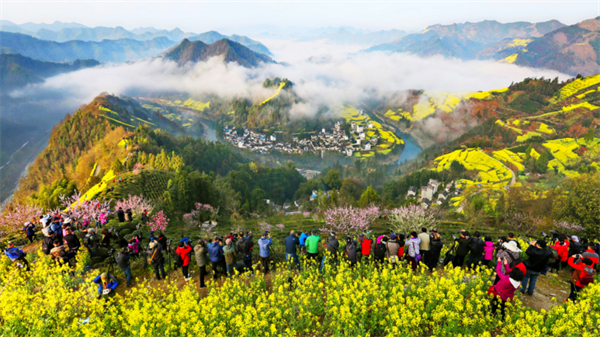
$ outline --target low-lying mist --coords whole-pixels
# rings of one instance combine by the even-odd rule
[[[555,71],[527,68],[487,61],[462,61],[439,56],[424,58],[407,54],[364,53],[347,54],[356,50],[351,46],[345,46],[341,49],[318,42],[303,43],[279,41],[270,46],[280,64],[269,64],[256,68],[245,68],[234,63],[225,64],[221,58],[216,57],[204,62],[179,67],[173,62],[156,58],[128,64],[107,65],[86,69],[49,78],[42,84],[32,85],[11,94],[13,98],[34,100],[38,97],[56,97],[56,105],[64,107],[64,113],[71,112],[80,105],[87,103],[102,92],[120,95],[142,96],[164,92],[180,92],[192,95],[215,94],[224,97],[246,97],[258,102],[273,94],[273,89],[263,89],[262,84],[267,77],[287,78],[295,83],[294,91],[306,101],[291,109],[294,114],[309,116],[324,105],[335,111],[344,103],[355,104],[367,98],[381,98],[386,99],[408,89],[423,89],[431,93],[442,92],[462,93],[502,88],[528,77],[559,77],[562,81],[570,77]]]

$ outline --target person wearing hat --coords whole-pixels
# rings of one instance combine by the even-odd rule
[[[26,237],[32,244],[34,242],[34,238],[36,241],[37,239],[35,235],[35,224],[32,222],[25,222],[23,230],[25,231]]]
[[[268,274],[269,270],[270,246],[274,243],[273,242],[270,236],[270,233],[265,231],[261,237],[258,241],[259,247],[259,256],[260,260],[263,270],[264,274]]]
[[[11,261],[19,266],[22,262],[26,267],[26,271],[30,270],[28,262],[25,257],[26,257],[26,253],[23,252],[20,248],[16,247],[15,246],[14,242],[10,241],[8,244],[7,248],[5,249],[4,253]]]
[[[524,265],[528,268],[524,276],[522,282],[521,293],[531,295],[533,295],[538,277],[546,268],[549,260],[552,255],[552,253],[546,250],[546,242],[540,239],[536,241],[530,242],[530,245],[526,251],[527,259],[523,261]]]
[[[292,230],[289,236],[285,238],[286,256],[286,261],[289,263],[295,263],[298,270],[302,269],[301,268],[299,260],[297,253],[297,246],[299,246],[299,240],[298,236],[294,230]]]
[[[502,244],[501,249],[497,253],[497,257],[501,259],[502,261],[506,260],[508,265],[513,268],[521,262],[519,253],[521,250],[519,249],[514,241],[510,241]],[[509,272],[505,270],[504,264],[501,264],[501,269],[502,273],[506,274]],[[493,283],[496,284],[500,279],[498,275]]]
[[[347,259],[350,263],[350,267],[353,268],[356,266],[357,260],[357,250],[358,242],[354,241],[349,235],[346,240],[345,251],[346,257]]]
[[[115,292],[114,291],[119,284],[117,278],[113,275],[106,273],[102,273],[93,279],[92,282],[98,284],[98,299],[102,298],[107,299],[114,296]]]
[[[209,264],[209,260],[208,251],[206,247],[206,240],[200,239],[197,246],[194,247],[194,252],[196,260],[200,270],[199,280],[200,288],[205,288],[205,278],[207,274],[206,269],[206,265]]]
[[[331,232],[325,243],[326,251],[320,265],[320,273],[323,269],[325,264],[329,258],[332,266],[338,264],[338,258],[339,242],[337,238],[337,234],[335,232]]]
[[[310,259],[311,259],[317,263],[318,261],[318,245],[321,239],[317,234],[317,230],[316,229],[312,229],[311,234],[306,240],[305,245],[306,245],[307,253]]]
[[[155,275],[157,280],[160,280],[166,278],[166,275],[164,267],[164,258],[162,252],[163,248],[156,242],[150,242],[147,249],[146,253],[148,257],[148,263],[152,265],[154,269]],[[162,278],[160,277],[162,273]]]
[[[507,260],[505,259],[498,258],[496,269],[497,277],[500,280],[492,286],[487,293],[493,295],[491,302],[491,311],[495,316],[498,307],[500,307],[502,319],[504,320],[505,316],[506,301],[513,301],[515,291],[521,286],[521,282],[523,278],[523,272],[518,268],[510,268]],[[504,269],[507,272],[503,272]]]

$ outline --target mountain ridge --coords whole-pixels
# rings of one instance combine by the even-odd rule
[[[245,67],[257,67],[261,62],[268,63],[275,63],[270,57],[253,51],[239,43],[226,39],[219,40],[211,44],[207,44],[201,41],[192,41],[185,39],[178,45],[165,54],[164,58],[174,61],[181,65],[191,62],[205,61],[214,56],[223,55],[225,63],[236,62]]]

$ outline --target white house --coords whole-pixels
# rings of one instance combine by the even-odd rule
[[[346,152],[347,156],[349,156],[349,157],[353,155],[353,149],[349,148],[345,150],[347,151]]]
[[[364,150],[369,151],[371,150],[371,144],[369,143],[365,143],[364,148]]]

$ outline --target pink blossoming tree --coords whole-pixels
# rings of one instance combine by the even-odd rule
[[[367,230],[371,224],[381,213],[378,207],[373,205],[363,208],[355,208],[351,206],[328,208],[324,213],[324,218],[326,226],[320,229],[321,231],[334,232],[343,234],[354,235],[360,234]]]
[[[396,208],[390,211],[388,216],[391,226],[395,233],[409,233],[413,231],[420,232],[421,227],[431,227],[435,219],[434,213],[423,208],[423,207],[415,205],[408,205],[410,206]]]
[[[167,227],[169,219],[165,216],[162,210],[156,214],[151,217],[151,221],[148,224],[151,230],[154,231],[158,230],[163,231],[165,231]]]

